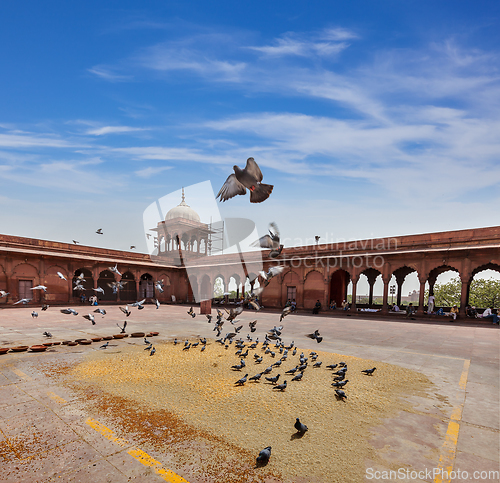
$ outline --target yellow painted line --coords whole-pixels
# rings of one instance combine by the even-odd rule
[[[49,391],[47,393],[50,398],[59,403],[64,404],[67,402],[67,401],[53,392]]]
[[[11,368],[12,372],[16,374],[18,376],[27,381],[29,381],[33,379],[20,370],[14,367]]]
[[[127,453],[141,463],[146,466],[152,467],[156,474],[166,481],[170,483],[189,483],[184,478],[172,471],[162,467],[160,462],[159,462],[146,453],[139,449],[130,449]]]
[[[143,451],[137,448],[131,448],[126,452],[132,457],[145,466],[152,467],[156,474],[157,474],[164,480],[169,483],[189,483],[189,482],[174,472],[163,467],[161,463]],[[107,439],[120,446],[123,447],[129,446],[129,443],[123,438],[116,437],[114,432],[93,418],[88,418],[85,423],[88,425]]]
[[[454,467],[454,463],[455,459],[463,407],[463,402],[453,408],[445,437],[445,440],[441,448],[438,467],[440,471],[434,479],[434,483],[451,483],[450,477]],[[470,360],[464,360],[463,370],[459,382],[460,393],[457,394],[457,398],[462,398],[465,402],[465,392],[470,364]]]

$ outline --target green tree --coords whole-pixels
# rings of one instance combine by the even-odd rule
[[[479,308],[494,307],[498,307],[500,304],[500,281],[492,279],[480,279],[478,280],[473,280],[470,286],[469,297],[469,304]]]
[[[441,284],[434,284],[435,307],[451,307],[454,305],[460,306],[461,288],[461,282],[459,277],[450,280],[449,282]],[[429,292],[427,289],[425,292],[425,301],[427,302],[429,296]]]

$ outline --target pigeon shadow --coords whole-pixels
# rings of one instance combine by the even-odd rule
[[[257,462],[255,467],[254,468],[254,469],[261,468],[267,466],[267,465],[269,462],[269,460],[267,460],[263,462]]]
[[[305,432],[300,432],[296,431],[298,432],[292,434],[290,440],[292,440],[301,439],[305,434]]]

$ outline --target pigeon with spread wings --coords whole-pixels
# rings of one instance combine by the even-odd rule
[[[216,198],[220,198],[220,201],[225,201],[239,195],[245,195],[248,188],[250,191],[250,203],[259,203],[265,201],[270,195],[274,186],[261,183],[263,176],[259,166],[251,156],[247,161],[245,168],[241,170],[237,165],[233,166],[234,173],[229,176],[220,190]]]
[[[275,222],[269,223],[269,234],[264,235],[255,242],[250,245],[252,246],[259,247],[271,250],[269,257],[274,258],[278,257],[281,253],[284,246],[280,242],[280,235],[279,230]]]

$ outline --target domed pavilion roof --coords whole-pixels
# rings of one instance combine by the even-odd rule
[[[176,218],[181,218],[197,222],[200,222],[200,218],[198,214],[185,202],[184,190],[182,187],[182,200],[180,204],[168,211],[165,217],[165,221],[172,220]]]

